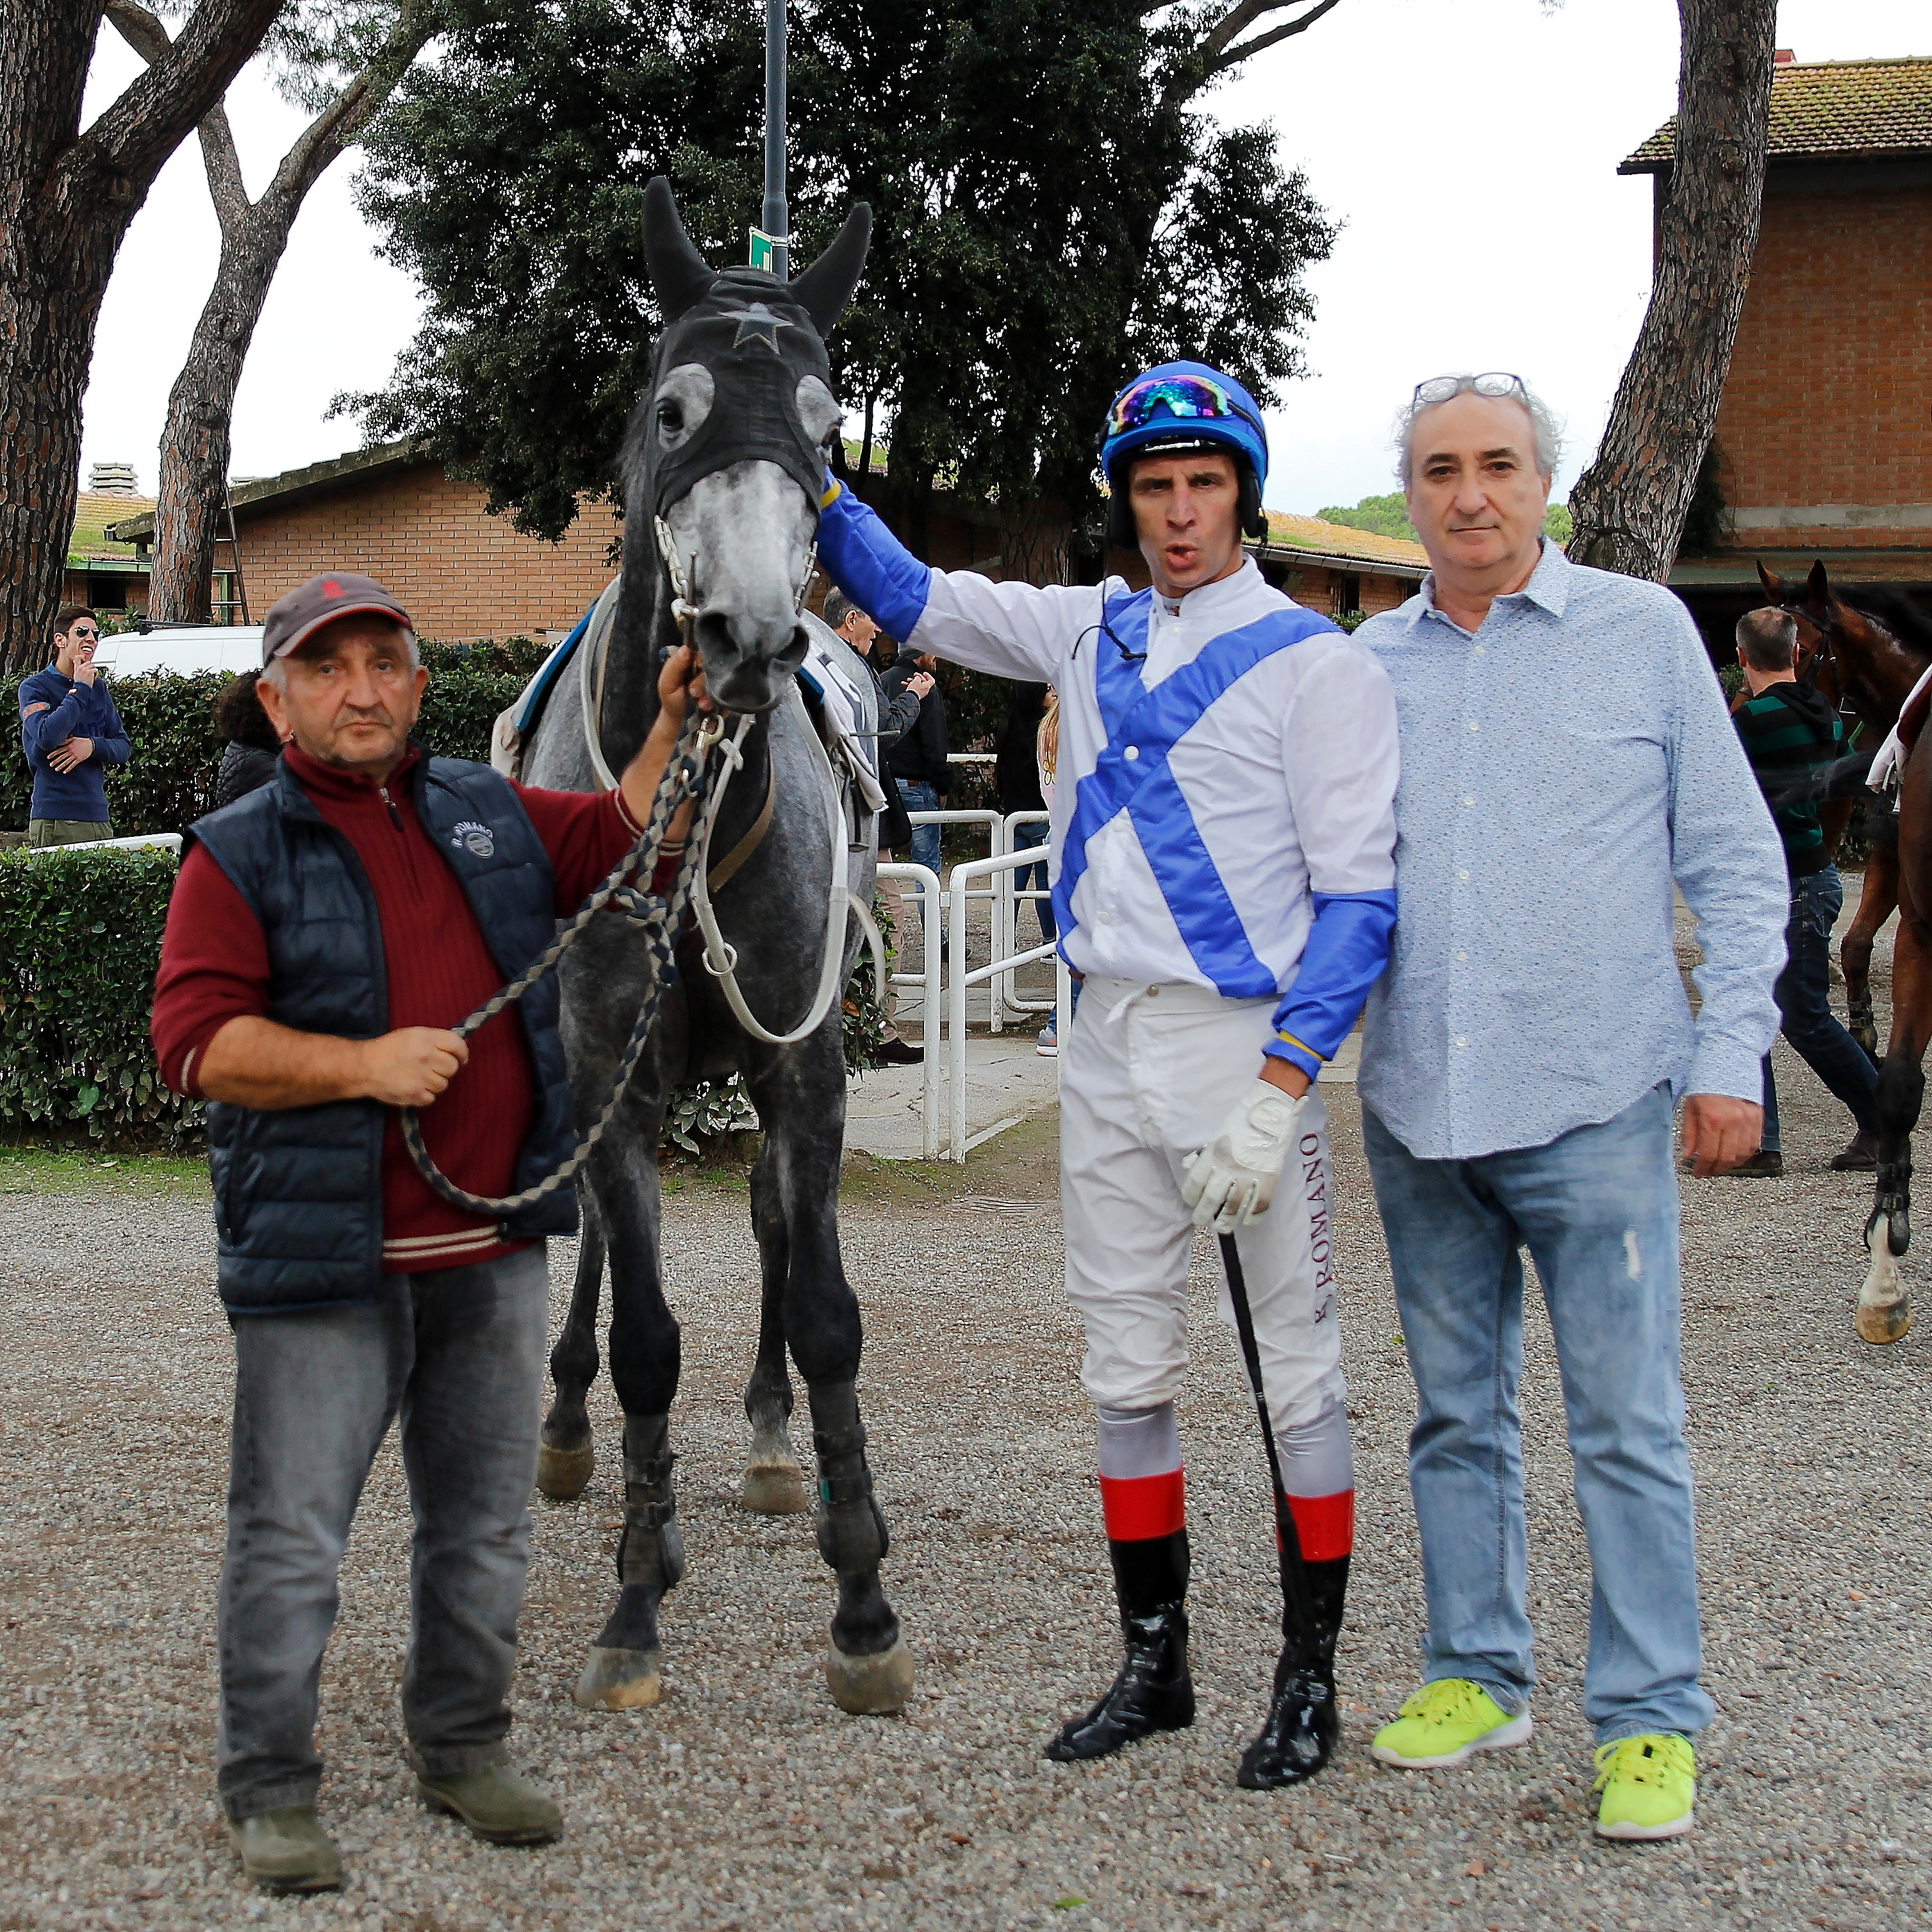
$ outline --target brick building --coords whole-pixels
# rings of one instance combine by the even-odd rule
[[[587,501],[560,544],[520,534],[508,518],[490,515],[481,486],[453,479],[407,440],[236,487],[231,496],[250,614],[257,622],[274,599],[322,568],[352,567],[377,578],[406,604],[425,639],[442,641],[561,632],[571,626],[615,573],[611,549],[623,526],[615,506]],[[1411,594],[1427,566],[1420,546],[1305,518],[1270,512],[1269,538],[1256,551],[1265,572],[1299,602],[1329,614],[1388,609]],[[932,500],[926,520],[926,554],[937,567],[1042,580],[1060,575],[1067,535],[1064,519],[1030,515],[1020,527],[1008,526],[994,508],[940,492]],[[126,607],[143,608],[154,518],[151,501],[120,498],[124,514],[108,530],[140,582]],[[896,524],[892,489],[878,458],[861,493]],[[1139,556],[1116,553],[1113,566],[1136,583],[1145,580]],[[216,560],[225,572],[230,554],[224,544]],[[227,586],[218,580],[214,599],[223,602]]]
[[[1701,531],[1694,518],[1670,580],[1712,632],[1761,598],[1754,566],[1759,558],[1785,576],[1801,576],[1822,557],[1835,582],[1898,584],[1932,598],[1932,57],[1799,64],[1781,51],[1774,71],[1762,224],[1714,436],[1716,501]],[[1622,173],[1650,173],[1660,209],[1669,194],[1675,124],[1668,124],[1621,165]]]

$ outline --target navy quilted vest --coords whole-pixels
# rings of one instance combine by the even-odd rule
[[[382,1268],[381,1157],[386,1110],[362,1100],[274,1112],[212,1102],[207,1110],[218,1235],[220,1295],[230,1315],[269,1313],[375,1299]],[[272,781],[191,828],[256,914],[266,934],[272,972],[270,1018],[294,1029],[356,1039],[374,1038],[388,1030],[385,955],[374,896],[350,843],[326,823],[283,761]],[[553,874],[548,856],[508,782],[482,764],[424,756],[410,773],[420,824],[459,880],[504,980],[521,971],[555,934]],[[531,1131],[518,1158],[512,1192],[520,1191],[560,1166],[574,1145],[574,1122],[558,1019],[559,988],[553,974],[520,1003],[538,1096]],[[570,1234],[578,1224],[574,1191],[566,1186],[501,1225],[507,1240]],[[493,840],[468,842],[455,836],[464,822],[489,826]]]

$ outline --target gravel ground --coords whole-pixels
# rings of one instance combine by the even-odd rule
[[[691,1570],[667,1611],[666,1701],[630,1717],[580,1714],[568,1692],[610,1595],[619,1420],[605,1389],[596,1412],[602,1469],[579,1504],[539,1508],[514,1750],[566,1805],[568,1836],[538,1852],[488,1849],[417,1804],[401,1761],[394,1696],[406,1616],[406,1503],[392,1449],[380,1459],[344,1572],[341,1622],[324,1672],[325,1813],[350,1862],[345,1891],[302,1901],[264,1899],[242,1884],[212,1802],[212,1627],[230,1370],[204,1199],[124,1184],[0,1199],[8,1312],[4,1445],[13,1474],[0,1580],[0,1928],[341,1924],[424,1932],[528,1928],[934,1927],[1862,1928],[1919,1923],[1928,1913],[1924,1328],[1886,1352],[1861,1346],[1850,1325],[1866,1181],[1825,1168],[1845,1129],[1811,1078],[1788,1063],[1786,1182],[1686,1182],[1687,1370],[1716,1725],[1702,1742],[1701,1828],[1670,1846],[1602,1847],[1590,1836],[1589,1739],[1579,1709],[1588,1590],[1545,1326],[1532,1314],[1525,1406],[1541,1685],[1532,1744],[1450,1772],[1398,1774],[1372,1763],[1366,1741],[1412,1684],[1420,1598],[1403,1449],[1412,1403],[1362,1162],[1352,1089],[1326,1089],[1334,1114],[1361,1508],[1357,1578],[1342,1657],[1345,1745],[1313,1788],[1249,1795],[1233,1785],[1234,1759],[1261,1712],[1276,1604],[1262,1460],[1234,1353],[1214,1317],[1204,1247],[1196,1290],[1196,1373],[1184,1409],[1196,1546],[1197,1726],[1090,1768],[1046,1763],[1042,1737],[1106,1679],[1116,1657],[1074,1322],[1060,1304],[1048,1120],[1007,1136],[964,1176],[858,1167],[844,1219],[846,1257],[868,1318],[862,1390],[893,1548],[886,1581],[918,1657],[919,1689],[902,1717],[853,1720],[830,1705],[817,1664],[832,1600],[806,1520],[751,1518],[734,1504],[754,1329],[754,1256],[741,1192],[691,1184],[670,1203],[668,1271],[686,1326],[686,1390],[674,1425]]]

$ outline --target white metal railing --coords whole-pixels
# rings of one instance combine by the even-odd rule
[[[880,862],[876,868],[875,878],[893,879],[920,889],[921,900],[924,958],[921,974],[892,973],[890,986],[922,988],[922,1157],[928,1161],[940,1159],[940,1110],[938,1091],[941,1057],[933,1049],[940,1043],[944,1004],[940,948],[932,943],[932,924],[938,914],[928,915],[928,908],[938,906],[944,900],[939,878],[932,868],[909,863]],[[889,1009],[890,995],[881,988],[881,1006]]]
[[[38,854],[88,849],[161,848],[179,854],[183,836],[177,832],[124,836],[101,840],[80,841],[66,844],[21,848]]]

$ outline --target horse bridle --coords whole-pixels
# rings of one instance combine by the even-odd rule
[[[1819,633],[1819,642],[1811,653],[1809,663],[1796,680],[1802,689],[1815,691],[1821,670],[1828,664],[1838,692],[1836,712],[1841,717],[1855,717],[1859,715],[1852,700],[1848,683],[1834,642],[1838,626],[1834,602],[1828,601],[1822,620],[1814,615],[1808,604],[1781,603],[1774,606],[1781,614],[1808,624]]]

